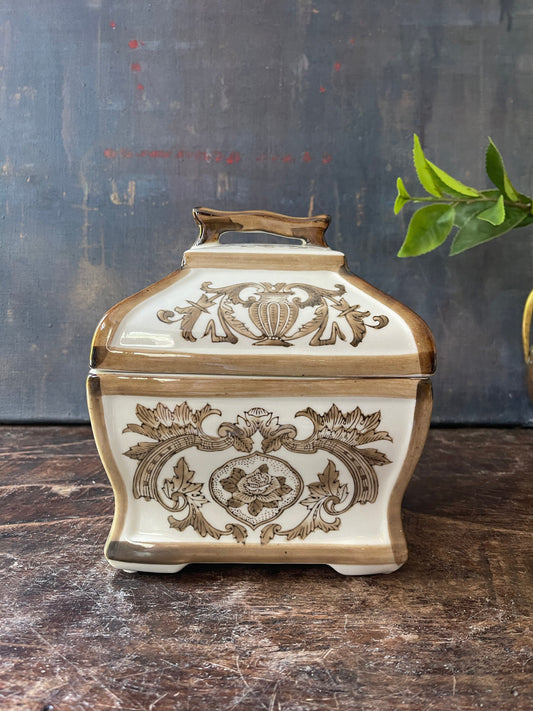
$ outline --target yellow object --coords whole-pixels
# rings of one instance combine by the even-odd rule
[[[531,351],[530,340],[530,334],[533,311],[533,290],[529,295],[524,308],[522,327],[522,335],[525,363],[533,366],[533,355]]]

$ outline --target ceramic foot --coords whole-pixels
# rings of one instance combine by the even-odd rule
[[[368,565],[330,565],[335,571],[343,575],[351,576],[356,575],[388,574],[398,569],[402,564],[391,563],[390,564]]]
[[[170,574],[180,572],[188,563],[173,565],[148,564],[137,564],[112,560],[107,561],[115,568],[127,573],[145,572],[152,573],[168,573]]]

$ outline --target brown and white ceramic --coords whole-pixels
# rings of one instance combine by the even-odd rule
[[[407,549],[401,522],[401,500],[424,444],[430,420],[432,398],[429,378],[435,363],[434,341],[426,324],[409,309],[347,271],[344,255],[327,247],[324,237],[329,217],[293,218],[266,212],[224,212],[199,208],[193,211],[201,235],[184,256],[182,268],[156,284],[118,304],[103,317],[94,336],[88,385],[89,408],[96,442],[116,497],[115,515],[105,551],[111,566],[130,571],[175,572],[192,562],[326,563],[345,575],[395,571],[407,558]],[[295,238],[295,244],[221,244],[218,237],[226,231],[258,231]]]

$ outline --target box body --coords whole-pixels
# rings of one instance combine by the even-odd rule
[[[110,564],[125,570],[174,572],[191,562],[251,562],[326,563],[346,575],[394,571],[407,559],[407,549],[401,523],[401,500],[424,444],[431,415],[431,385],[427,376],[434,368],[434,346],[427,326],[411,311],[346,271],[343,255],[321,246],[222,246],[216,242],[188,250],[183,269],[110,310],[96,330],[88,387],[89,408],[96,442],[115,494],[116,513],[105,551]]]

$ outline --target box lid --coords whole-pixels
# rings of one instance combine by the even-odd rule
[[[225,212],[196,207],[193,214],[201,233],[192,248],[186,251],[181,269],[112,308],[99,323],[93,341],[91,365],[95,369],[133,373],[239,375],[324,376],[328,377],[421,376],[435,372],[435,345],[428,325],[409,308],[347,271],[344,254],[330,249],[324,239],[330,217],[294,218],[267,212]],[[297,239],[296,244],[220,244],[219,236],[228,231],[263,232]]]

